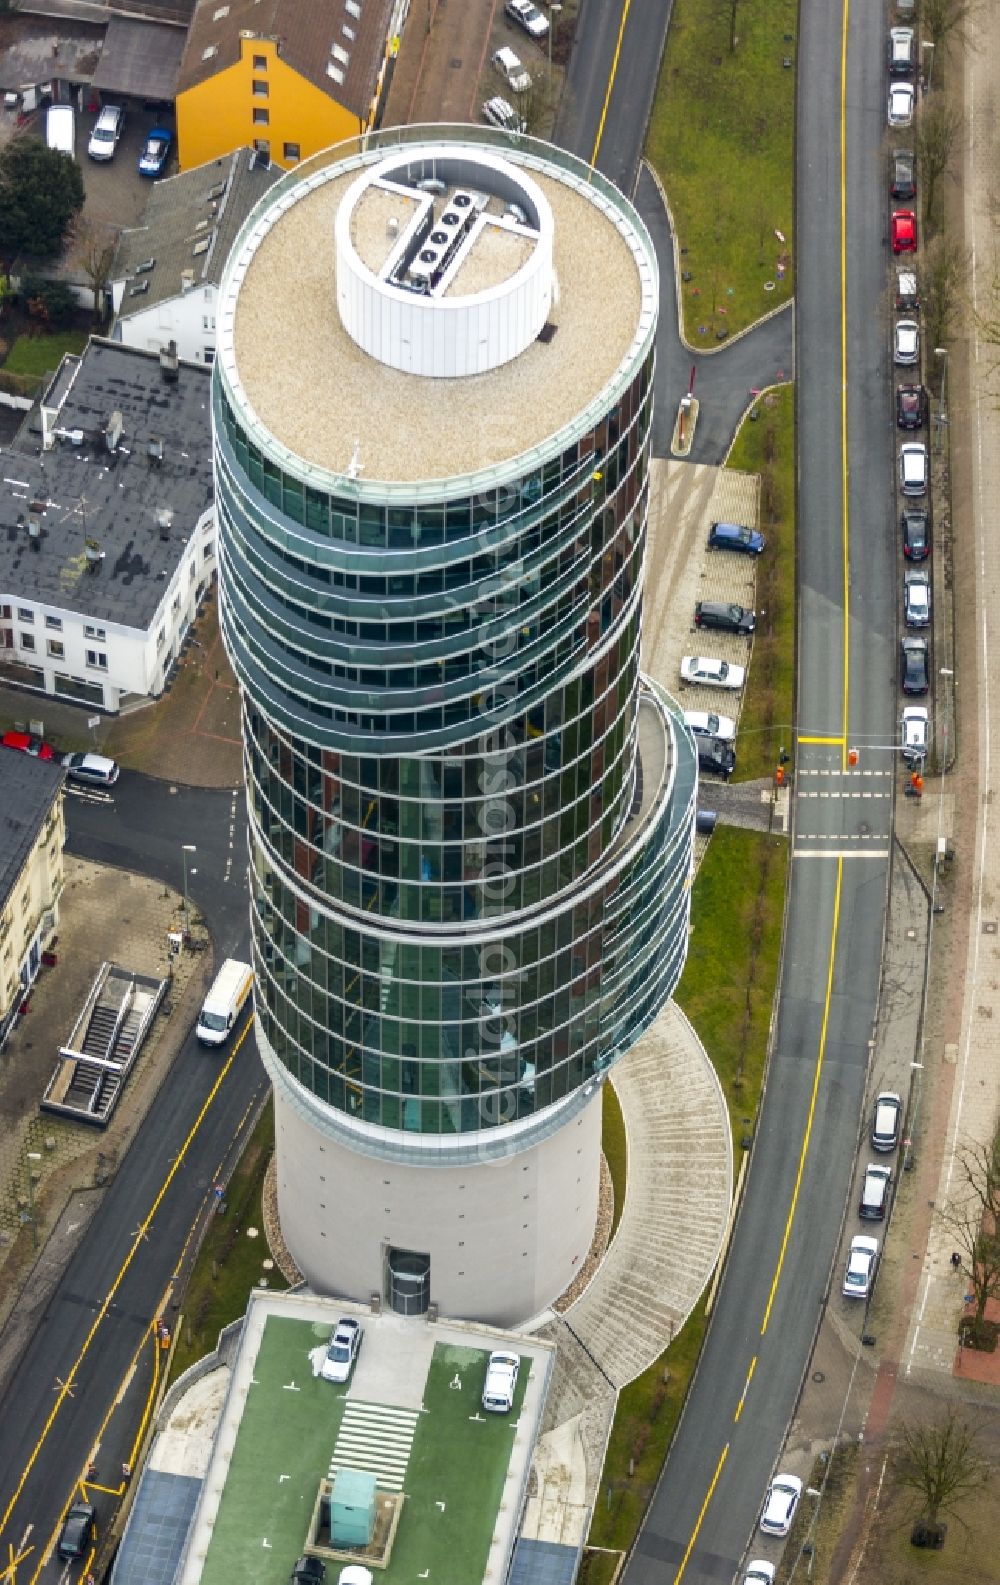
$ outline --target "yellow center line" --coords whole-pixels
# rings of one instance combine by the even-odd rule
[[[815,736],[799,735],[797,739],[798,744],[844,746],[846,739],[844,733],[834,736]]]
[[[67,1397],[71,1396],[70,1387],[138,1251],[173,1180],[181,1166],[252,1025],[252,1014],[231,1051],[170,1168],[145,1218],[135,1234],[131,1245],[98,1311],[69,1373],[67,1381],[63,1384],[21,1474],[20,1478],[0,1521],[0,1534],[5,1529],[43,1446]]]
[[[729,1451],[729,1446],[727,1442],[721,1453],[711,1482],[702,1505],[690,1539],[674,1579],[674,1585],[679,1585],[696,1542],[699,1532]]]
[[[630,10],[631,0],[624,0],[620,24],[598,128],[590,160],[591,165],[596,166],[600,147],[618,67],[625,28]]]
[[[734,1421],[738,1422],[742,1412],[747,1394],[757,1363],[757,1357],[755,1354],[750,1364],[742,1394],[741,1395],[734,1416]]]

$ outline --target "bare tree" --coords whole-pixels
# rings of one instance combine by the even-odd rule
[[[991,1299],[1000,1298],[1000,1124],[998,1120],[988,1141],[968,1141],[957,1149],[955,1158],[958,1180],[955,1191],[942,1210],[941,1219],[953,1237],[960,1268],[970,1287],[975,1307],[971,1330],[975,1342],[983,1337],[986,1307]]]
[[[738,40],[737,28],[738,18],[738,12],[740,0],[720,0],[720,9],[727,18],[728,28],[729,52],[733,55],[736,51]]]
[[[933,348],[946,343],[958,327],[969,266],[968,252],[950,235],[938,235],[924,251],[920,275],[921,300],[926,344]]]
[[[923,209],[925,222],[933,218],[934,202],[939,180],[951,172],[963,125],[961,113],[949,105],[943,97],[935,97],[925,104],[915,127],[915,151],[918,175],[923,191]]]
[[[943,1543],[942,1514],[954,1512],[962,1500],[981,1488],[990,1477],[990,1466],[979,1450],[978,1431],[951,1405],[937,1421],[900,1424],[894,1436],[891,1452],[891,1466],[896,1483],[913,1496],[918,1509],[917,1520],[911,1539],[917,1544],[939,1546]]]
[[[103,296],[111,276],[117,244],[118,230],[108,222],[80,215],[73,225],[70,244],[70,255],[86,276],[93,293],[93,313],[95,321],[103,317]]]
[[[965,41],[965,24],[977,10],[978,0],[921,0],[920,15],[920,33],[937,49],[945,47],[953,40]]]

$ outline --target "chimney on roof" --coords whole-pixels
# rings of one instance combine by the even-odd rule
[[[160,348],[159,357],[162,379],[168,383],[174,383],[178,380],[179,364],[176,341],[170,340],[166,347]]]
[[[170,534],[173,517],[173,511],[169,508],[160,508],[157,512],[157,521],[160,539],[166,541],[170,540]]]
[[[187,268],[181,271],[181,291],[184,293],[192,289],[195,283],[195,277],[193,269]]]
[[[123,412],[117,408],[112,413],[105,427],[104,434],[105,441],[108,452],[113,454],[117,451],[123,432]]]
[[[159,468],[162,464],[164,452],[163,440],[153,435],[147,445],[147,456],[149,468]]]

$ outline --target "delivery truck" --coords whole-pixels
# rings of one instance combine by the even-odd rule
[[[198,1041],[209,1046],[218,1046],[226,1041],[236,1024],[252,993],[253,975],[251,965],[231,958],[223,963],[203,1003],[196,1028]]]

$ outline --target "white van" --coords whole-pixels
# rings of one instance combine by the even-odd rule
[[[62,152],[72,159],[75,155],[75,126],[74,111],[72,105],[50,105],[46,117],[46,141],[49,148]]]
[[[218,1046],[225,1042],[235,1025],[251,994],[253,983],[252,966],[237,960],[226,960],[221,967],[203,1003],[196,1028],[197,1039],[205,1045]]]

